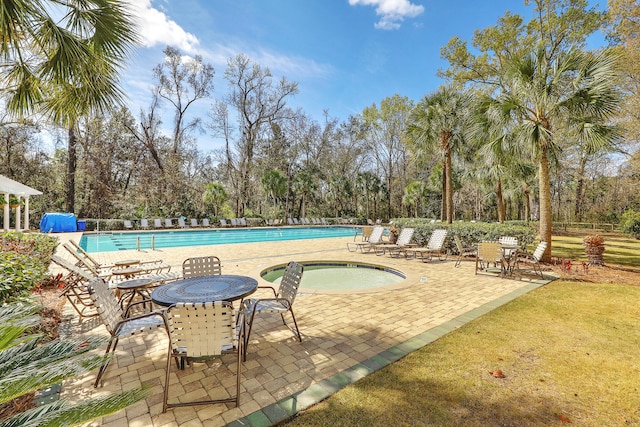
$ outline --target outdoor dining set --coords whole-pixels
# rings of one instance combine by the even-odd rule
[[[172,407],[218,403],[232,403],[239,406],[242,362],[246,360],[250,336],[258,313],[280,314],[284,325],[288,326],[300,343],[302,339],[293,311],[293,305],[304,269],[303,265],[292,261],[287,264],[278,289],[270,286],[258,286],[258,280],[248,276],[223,274],[220,259],[213,255],[185,259],[180,273],[171,272],[171,267],[160,261],[123,260],[109,265],[100,264],[74,242],[62,245],[76,262],[54,255],[52,261],[67,271],[63,294],[81,317],[99,317],[110,335],[104,364],[99,368],[93,387],[101,385],[120,338],[160,329],[165,330],[168,338],[167,359],[163,398],[163,412]],[[169,402],[171,360],[175,361],[178,369],[183,370],[185,365],[222,356],[226,354],[235,354],[236,379],[235,392],[224,398]],[[262,287],[268,293],[258,298],[248,297]],[[289,312],[294,326],[289,327],[285,318]]]

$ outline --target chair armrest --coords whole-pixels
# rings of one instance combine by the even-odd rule
[[[268,289],[272,290],[274,297],[277,295],[277,292],[275,288],[271,286],[258,286],[257,289]],[[261,298],[256,298],[259,299]]]
[[[128,305],[128,306],[123,316],[127,319],[131,319],[142,315],[138,315],[131,317],[129,317],[129,313],[132,307],[139,306],[137,305],[149,304],[151,308],[153,305],[153,301],[150,299],[145,299],[143,300],[134,302]],[[144,313],[145,315],[148,314],[156,314],[161,313],[162,309],[161,311],[154,311],[152,310],[148,313]]]

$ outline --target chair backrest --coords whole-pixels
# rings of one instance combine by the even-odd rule
[[[90,281],[96,278],[96,274],[90,271],[85,270],[60,257],[56,255],[51,256],[51,261],[61,267],[65,269],[79,278],[86,281]]]
[[[458,252],[458,253],[462,253],[464,249],[464,247],[460,238],[459,235],[455,234],[454,237],[454,238]]]
[[[199,226],[198,221],[196,218],[192,218],[191,220],[190,218],[190,223],[192,227],[197,227]]]
[[[183,227],[187,227],[186,226],[185,222],[183,218],[178,218],[178,224],[179,226],[185,228]]]
[[[373,231],[374,226],[364,226],[362,229],[362,238],[364,241],[368,241]]]
[[[127,229],[132,229],[133,227],[132,222],[129,220],[124,220],[123,223],[124,223],[124,227]]]
[[[437,229],[433,231],[427,244],[427,248],[433,250],[442,250],[447,234],[447,229]]]
[[[220,224],[223,228],[224,227],[228,226],[228,224],[226,220],[227,219],[220,219]]]
[[[230,221],[232,227],[237,227],[238,223],[237,225],[237,220],[235,218],[231,218]]]
[[[219,355],[226,351],[238,346],[234,311],[231,303],[223,301],[202,303],[179,303],[169,308],[166,313],[169,328],[170,344],[173,350],[177,350],[189,357],[198,357]]]
[[[205,276],[210,275],[221,275],[221,263],[219,258],[215,256],[205,256],[203,257],[195,257],[186,259],[183,263],[182,268],[183,276],[184,278]]]
[[[140,223],[141,228],[149,228],[148,220],[146,219],[142,219],[141,218]]]
[[[205,227],[210,227],[210,223],[208,218],[204,218],[202,221],[202,225]]]
[[[292,306],[296,296],[304,270],[304,266],[294,261],[290,261],[286,268],[281,280],[277,295],[278,298],[282,298],[288,301],[290,306]]]
[[[294,225],[299,225],[299,220],[297,218],[293,218],[293,221]]]
[[[487,261],[498,261],[502,259],[502,248],[500,242],[479,242],[478,245],[477,257],[482,260]]]
[[[166,218],[168,219],[165,219],[165,227],[168,228],[172,228],[173,226],[172,220],[170,218]]]
[[[243,217],[239,219],[240,225],[244,226],[246,227],[247,225],[246,218]]]
[[[118,324],[124,317],[123,311],[115,296],[103,279],[98,277],[92,280],[87,286],[90,295],[96,310],[108,331],[113,335],[116,331]]]
[[[547,242],[545,241],[541,241],[536,248],[532,256],[537,260],[535,261],[540,261],[545,251],[547,246]]]
[[[69,240],[68,242],[71,246],[75,248],[77,254],[85,260],[85,264],[89,264],[94,269],[99,268],[102,266],[101,265],[97,260],[92,257],[81,247],[74,241],[73,240]]]
[[[399,246],[405,246],[409,244],[413,236],[414,232],[414,228],[403,228],[400,233],[397,239],[396,244]]]
[[[162,226],[162,224],[161,219],[154,219],[154,227],[157,228],[161,228]]]
[[[506,245],[512,246],[510,245],[517,246],[518,244],[518,240],[516,237],[508,236],[503,236],[498,239],[499,244]]]
[[[373,244],[377,244],[382,242],[382,237],[384,230],[385,229],[381,226],[374,226],[370,236],[368,240],[369,243]]]

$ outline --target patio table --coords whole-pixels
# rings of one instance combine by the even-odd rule
[[[177,280],[160,286],[153,290],[151,297],[154,303],[163,306],[170,306],[177,303],[201,303],[219,301],[227,301],[231,302],[245,297],[256,291],[258,284],[257,280],[250,277],[238,275],[210,275]]]

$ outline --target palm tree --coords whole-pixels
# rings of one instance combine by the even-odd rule
[[[207,205],[213,206],[214,214],[217,218],[219,212],[219,208],[227,201],[229,197],[223,185],[219,183],[209,183],[205,188],[202,197],[203,202]]]
[[[420,202],[424,197],[426,193],[426,185],[421,181],[413,181],[406,186],[404,190],[403,202],[405,205],[413,207],[414,211],[414,217],[417,218],[419,217],[419,210]]]
[[[55,0],[14,0],[0,5],[0,57],[3,63],[0,73],[3,91],[8,98],[7,105],[9,110],[22,117],[39,111],[55,123],[67,127],[68,133],[67,211],[73,212],[75,201],[75,146],[76,142],[75,129],[77,119],[93,112],[103,112],[122,102],[124,95],[118,84],[120,69],[138,39],[133,18],[124,2],[116,0],[71,0],[63,2]],[[56,20],[48,13],[52,11],[61,18]]]
[[[270,169],[265,171],[262,177],[261,182],[265,191],[273,200],[276,208],[279,200],[287,193],[287,178],[283,173],[276,169]],[[286,217],[286,212],[283,212],[283,216]]]
[[[514,146],[523,156],[531,155],[538,165],[540,209],[540,236],[548,245],[542,260],[549,262],[551,255],[552,216],[549,163],[559,150],[559,142],[553,137],[560,128],[564,135],[573,135],[576,141],[582,141],[594,151],[613,145],[618,135],[617,129],[606,124],[613,117],[619,103],[619,96],[616,89],[615,57],[607,51],[596,54],[573,50],[560,54],[553,60],[548,59],[544,48],[539,48],[525,56],[514,57],[506,64],[502,90],[498,95],[485,99],[485,117],[494,129],[511,129]]]
[[[450,224],[453,220],[453,197],[451,156],[465,143],[465,134],[470,118],[469,113],[470,97],[465,93],[457,90],[450,86],[442,86],[435,92],[424,97],[412,112],[408,120],[408,126],[409,144],[416,158],[422,158],[435,147],[439,148],[443,157],[443,209],[440,216]]]
[[[38,306],[11,304],[0,307],[0,403],[4,403],[28,393],[43,389],[62,381],[82,375],[102,365],[104,361],[102,356],[95,353],[95,349],[105,344],[105,339],[100,337],[85,337],[73,340],[62,340],[58,339],[42,344],[40,335],[29,334],[30,329],[37,325],[41,320],[34,314]],[[79,425],[117,411],[148,396],[150,389],[137,388],[123,393],[82,400],[74,404],[61,400],[28,410],[1,421],[0,426],[48,426]]]
[[[301,172],[296,175],[293,185],[293,190],[301,196],[300,205],[300,217],[306,217],[306,202],[309,197],[313,194],[317,187],[312,177],[309,173]]]

